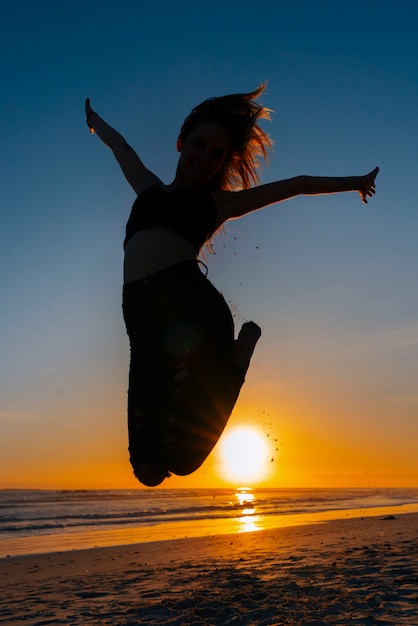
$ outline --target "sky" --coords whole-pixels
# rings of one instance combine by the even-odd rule
[[[85,125],[84,100],[90,96],[93,108],[124,135],[148,167],[168,183],[173,179],[178,155],[174,146],[181,123],[193,106],[208,97],[252,90],[266,80],[262,103],[273,110],[272,123],[262,123],[273,139],[274,151],[262,174],[262,183],[302,174],[336,176],[364,174],[379,165],[376,196],[365,207],[356,193],[296,198],[228,223],[225,233],[214,240],[215,254],[206,257],[210,278],[230,304],[237,326],[252,318],[264,331],[225,435],[241,424],[254,427],[268,444],[268,470],[259,485],[270,487],[418,487],[418,281],[418,215],[416,198],[418,97],[416,28],[418,5],[411,0],[400,3],[367,0],[338,3],[332,1],[268,0],[261,5],[214,1],[198,8],[194,1],[146,3],[131,0],[27,0],[3,1],[0,28],[1,67],[0,132],[0,488],[138,488],[127,458],[126,401],[129,347],[121,312],[123,230],[135,197],[110,152]],[[218,487],[230,484],[218,446],[193,476],[170,478],[165,487]]]

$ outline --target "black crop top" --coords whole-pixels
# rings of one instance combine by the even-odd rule
[[[169,229],[180,235],[192,244],[197,253],[214,232],[216,225],[216,207],[210,193],[205,190],[190,188],[181,188],[170,190],[166,190],[158,183],[148,188],[137,197],[132,207],[131,213],[126,226],[126,236],[124,242],[124,248],[130,238],[138,232],[156,226],[161,226]]]

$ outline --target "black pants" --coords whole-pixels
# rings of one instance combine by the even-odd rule
[[[202,273],[196,261],[187,261],[124,286],[123,295],[123,311],[131,348],[128,400],[128,424],[130,460],[134,469],[146,461],[159,471],[185,475],[193,472],[201,465],[219,439],[233,408],[244,380],[244,372],[233,361],[234,324],[230,310],[222,296]]]

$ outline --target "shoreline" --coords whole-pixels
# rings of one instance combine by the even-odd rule
[[[404,513],[396,515],[374,515],[256,531],[163,541],[15,557],[0,560],[0,592],[6,600],[0,608],[0,623],[27,626],[46,624],[97,626],[116,624],[127,626],[138,624],[173,626],[209,624],[216,626],[246,626],[253,624],[260,626],[312,626],[360,624],[381,624],[396,626],[418,624],[418,513]]]
[[[402,504],[404,505],[350,509],[341,509],[310,513],[259,516],[255,514],[242,516],[237,518],[194,520],[183,522],[169,522],[143,526],[138,525],[121,528],[61,532],[52,534],[41,534],[28,537],[15,537],[3,540],[0,549],[0,561],[20,556],[50,554],[128,545],[135,545],[223,535],[233,535],[251,532],[261,532],[274,529],[303,526],[343,520],[418,513],[418,504]]]

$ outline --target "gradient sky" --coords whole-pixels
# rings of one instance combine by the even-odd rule
[[[272,124],[265,124],[276,145],[262,182],[298,175],[360,175],[379,165],[376,197],[365,207],[356,194],[295,199],[229,223],[225,235],[214,240],[216,255],[208,257],[209,277],[228,299],[238,324],[253,318],[264,332],[229,427],[242,423],[257,426],[273,441],[271,472],[265,486],[418,486],[418,280],[418,214],[416,202],[418,93],[417,2],[355,1],[269,1],[259,5],[216,1],[199,6],[195,2],[80,0],[3,1],[1,31],[0,252],[0,487],[138,487],[127,460],[126,397],[129,349],[121,312],[122,246],[125,225],[134,196],[108,149],[88,133],[83,112],[86,95],[96,110],[128,139],[147,165],[169,183],[173,179],[177,158],[175,142],[181,122],[195,104],[207,97],[254,89],[260,82],[269,81],[262,103],[274,110]],[[171,478],[166,487],[223,485],[216,450],[198,472],[189,478]]]

